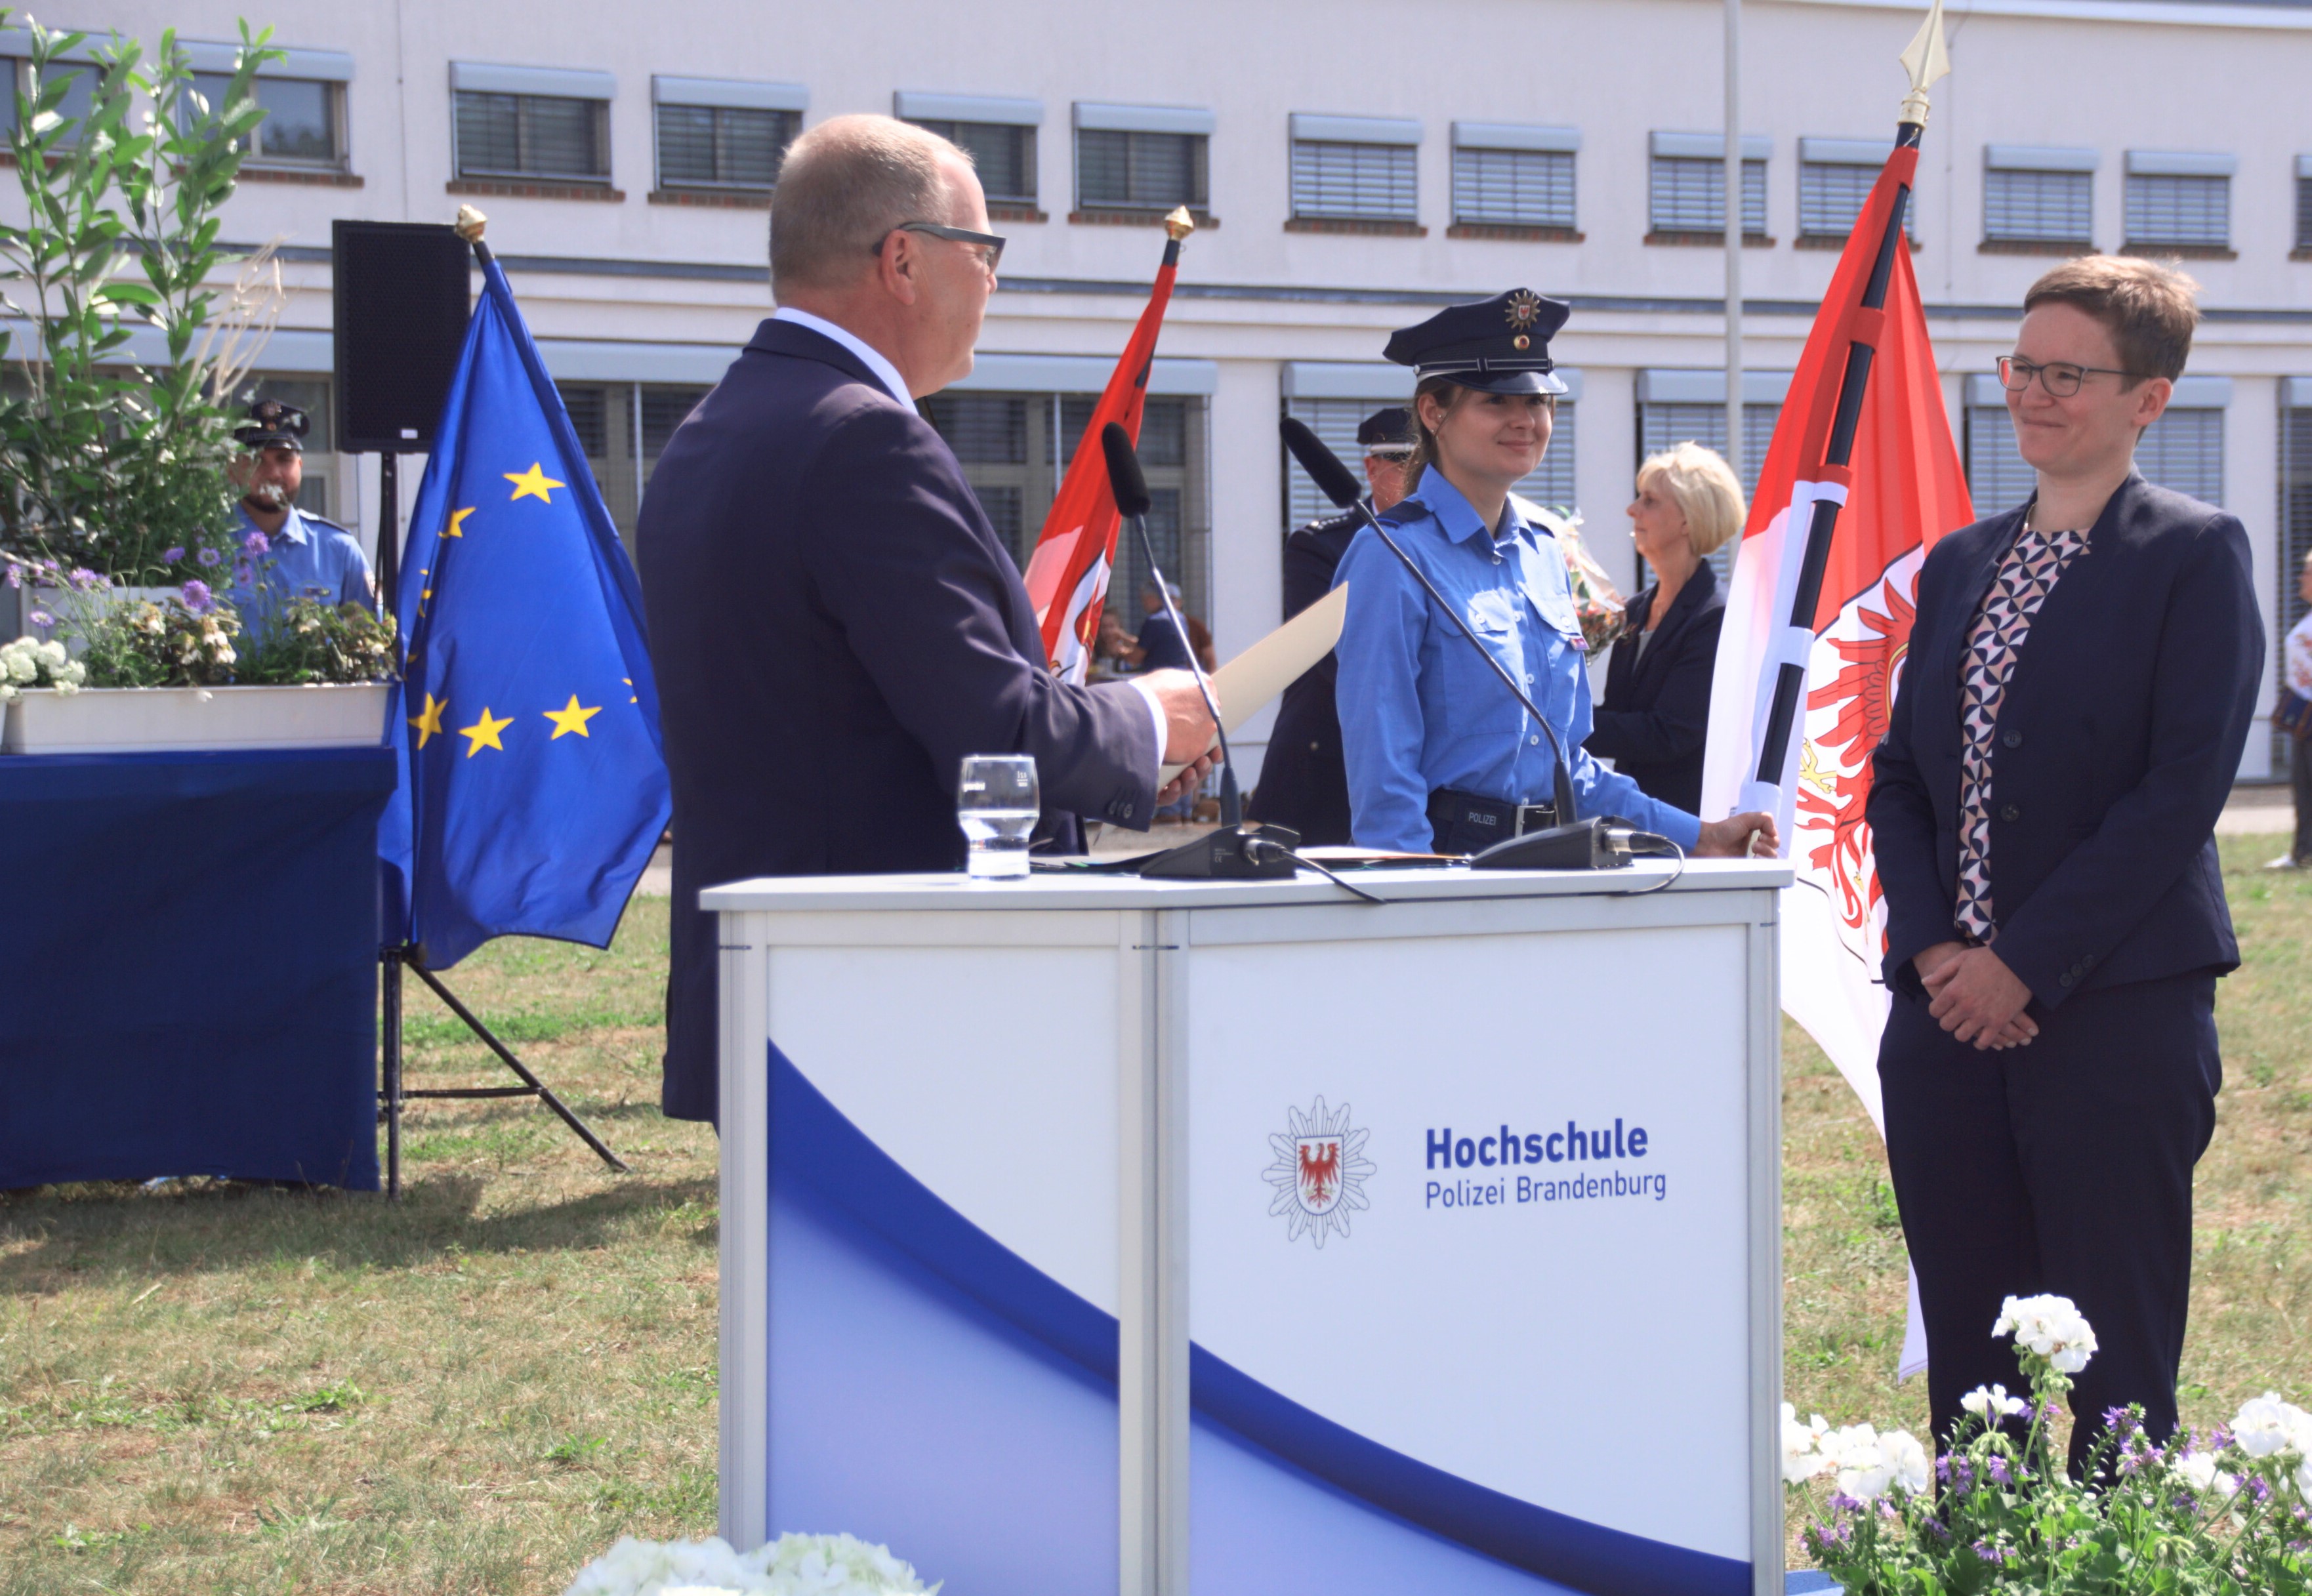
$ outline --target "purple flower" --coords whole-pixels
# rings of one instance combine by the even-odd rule
[[[74,591],[84,592],[108,586],[107,579],[86,567],[78,567],[72,571],[67,580],[69,586]]]
[[[198,551],[197,557],[198,563],[205,567],[214,567],[221,563],[223,557],[219,550],[213,548],[204,548]]]
[[[163,551],[161,557],[164,564],[175,564],[181,560],[185,553],[185,549],[180,545]]]
[[[251,531],[243,540],[243,547],[250,555],[261,557],[268,553],[270,548],[269,539],[260,531]]]
[[[45,610],[35,609],[29,612],[27,619],[30,624],[38,627],[50,627],[55,624],[53,616]]]
[[[1988,1473],[1994,1481],[2003,1486],[2012,1485],[2012,1480],[2004,1458],[1994,1453],[1988,1461]]]
[[[2007,1562],[2007,1554],[1990,1545],[1987,1540],[1979,1539],[1973,1544],[1972,1548],[1981,1560],[1996,1565]]]
[[[237,586],[245,587],[251,585],[253,579],[253,568],[251,563],[246,559],[236,561],[234,567],[234,582]]]
[[[183,604],[196,614],[206,614],[215,606],[211,588],[196,578],[184,583],[181,591]]]
[[[9,564],[5,573],[5,580],[8,586],[13,589],[20,589],[22,585],[22,578],[20,567],[13,564]]]

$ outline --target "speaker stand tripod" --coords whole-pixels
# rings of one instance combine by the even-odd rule
[[[387,1196],[397,1202],[400,1194],[400,1136],[402,1103],[412,1099],[486,1099],[535,1096],[550,1109],[612,1170],[625,1174],[630,1168],[430,970],[418,961],[416,950],[404,944],[381,950],[383,982],[381,1116],[387,1127]],[[402,970],[413,972],[523,1083],[518,1086],[406,1090],[402,1084]]]

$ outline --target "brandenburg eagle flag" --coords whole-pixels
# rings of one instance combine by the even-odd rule
[[[407,934],[428,968],[445,969],[492,937],[522,934],[606,946],[669,819],[670,800],[636,577],[599,493],[567,414],[495,260],[483,259],[484,282],[414,508],[397,601],[407,644],[393,727],[400,733],[404,778],[381,833],[384,854],[406,884]]]
[[[1874,754],[1901,680],[1923,557],[1938,539],[1975,519],[1948,417],[1903,224],[1917,161],[1922,110],[1906,123],[1854,226],[1812,329],[1773,436],[1735,561],[1712,686],[1703,795],[1705,817],[1760,809],[1774,813],[1797,874],[1782,913],[1782,1004],[1835,1062],[1884,1134],[1876,1055],[1890,1002],[1881,975],[1887,918],[1865,814]],[[1903,1361],[1905,1372],[1924,1361],[1914,1314]]]

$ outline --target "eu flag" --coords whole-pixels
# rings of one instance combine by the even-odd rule
[[[387,906],[387,941],[398,917],[428,968],[445,969],[494,936],[525,934],[606,946],[669,819],[670,800],[637,580],[589,471],[585,455],[496,262],[483,258],[484,282],[413,511],[397,603],[407,648],[397,713],[404,779],[381,834],[385,861],[398,871],[404,901]]]

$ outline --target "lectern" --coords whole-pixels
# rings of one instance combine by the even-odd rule
[[[847,1531],[889,1545],[953,1596],[1265,1596],[1324,1591],[1765,1596],[1782,1591],[1777,904],[1786,865],[1709,861],[1602,873],[1368,872],[1371,905],[1324,881],[1167,882],[1043,873],[1017,883],[917,876],[757,880],[705,892],[722,925],[721,1526],[742,1549],[785,1530]]]

